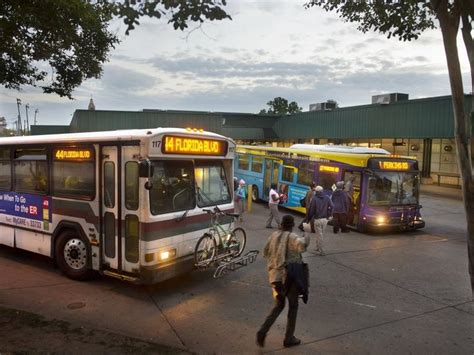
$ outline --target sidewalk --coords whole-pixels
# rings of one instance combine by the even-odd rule
[[[462,190],[459,188],[455,187],[451,187],[439,186],[435,184],[421,184],[420,186],[420,190],[422,194],[424,194],[433,196],[449,198],[458,200],[462,201]]]

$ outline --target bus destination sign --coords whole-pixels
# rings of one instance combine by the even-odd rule
[[[224,141],[212,139],[192,137],[166,135],[163,137],[162,152],[164,154],[171,154],[194,155],[204,155],[225,156],[227,153],[227,143]]]
[[[90,160],[93,157],[91,149],[81,148],[68,148],[60,149],[62,148],[58,149],[55,149],[53,155],[55,160],[68,161],[86,160]]]
[[[410,166],[409,162],[403,161],[379,161],[379,168],[383,170],[409,170]]]

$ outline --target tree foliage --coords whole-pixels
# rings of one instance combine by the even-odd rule
[[[281,115],[297,113],[302,111],[302,108],[298,106],[298,104],[294,101],[289,103],[287,99],[280,97],[275,97],[274,99],[267,102],[267,106],[269,106],[268,110],[263,109],[258,113],[263,114],[270,114]]]
[[[336,11],[343,20],[350,22],[357,22],[359,31],[365,32],[372,30],[406,41],[417,39],[424,30],[434,28],[439,25],[443,38],[451,89],[453,106],[455,135],[457,151],[457,159],[462,181],[463,197],[467,223],[468,243],[469,269],[472,290],[474,291],[474,179],[472,167],[471,149],[472,131],[471,123],[474,119],[474,111],[470,113],[465,111],[462,77],[457,44],[457,38],[460,24],[462,24],[462,35],[470,66],[471,76],[471,86],[474,93],[474,41],[472,35],[472,24],[474,20],[474,0],[417,0],[395,1],[321,0],[312,0],[305,5],[307,9],[316,5],[328,11]],[[474,110],[474,100],[471,108]]]
[[[158,0],[154,1],[138,0],[127,0],[121,1],[103,0],[1,0],[0,5],[0,84],[7,88],[20,90],[23,86],[40,86],[45,93],[53,93],[72,98],[72,92],[86,79],[100,77],[103,71],[103,65],[108,59],[110,51],[119,43],[117,36],[107,28],[114,17],[123,19],[127,27],[127,34],[139,24],[139,18],[145,16],[158,19],[166,16],[175,29],[185,30],[190,22],[202,23],[207,20],[220,20],[231,17],[222,9],[226,4],[226,0],[208,0],[194,1]]]
[[[107,60],[108,54],[118,41],[116,36],[107,29],[108,24],[112,17],[112,6],[104,2],[92,3],[80,0],[53,0],[49,1],[39,0],[2,0],[0,7],[0,81],[6,88],[19,89],[25,85],[40,86],[45,93],[53,93],[71,98],[72,90],[88,78],[99,78],[102,71],[102,64]]]
[[[172,24],[175,30],[183,30],[188,28],[188,22],[202,23],[208,20],[215,20],[232,19],[223,9],[226,5],[226,0],[209,0],[191,1],[181,0],[183,1],[169,0],[152,1],[144,0],[137,0],[133,1],[125,1],[117,3],[114,12],[117,16],[123,18],[124,22],[127,26],[126,35],[137,26],[140,24],[139,19],[144,16],[159,19],[164,16],[170,16],[168,23]]]

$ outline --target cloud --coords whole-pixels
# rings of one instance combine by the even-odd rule
[[[191,75],[197,78],[224,78],[228,79],[235,78],[262,78],[274,77],[278,78],[292,76],[314,76],[331,70],[326,64],[312,63],[300,63],[261,61],[263,62],[256,62],[252,60],[242,61],[217,57],[204,58],[200,57],[172,58],[156,57],[148,61],[153,67],[162,72],[183,75]]]
[[[126,92],[138,90],[144,90],[154,86],[160,82],[159,79],[149,74],[145,74],[134,70],[114,65],[105,65],[104,74],[100,83],[103,88],[107,90],[122,92]]]

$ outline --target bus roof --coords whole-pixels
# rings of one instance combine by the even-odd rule
[[[365,147],[341,145],[327,145],[305,144],[293,144],[290,148],[309,150],[321,151],[328,152],[347,153],[362,154],[381,154],[390,155],[391,153],[384,149],[380,148]]]
[[[184,134],[188,135],[194,133],[205,136],[217,138],[222,138],[231,141],[233,140],[215,133],[204,131],[197,131],[189,129],[177,128],[163,128],[142,129],[136,129],[109,131],[90,132],[78,133],[56,134],[32,136],[19,136],[0,138],[0,145],[38,144],[55,143],[66,143],[89,142],[87,143],[110,141],[128,141],[139,140],[149,138],[163,133]]]
[[[287,148],[283,148],[263,146],[257,146],[239,145],[237,148],[237,152],[245,153],[249,153],[257,155],[267,155],[267,152],[272,152],[281,154],[281,158],[285,158],[283,154],[288,154],[304,156],[323,161],[344,163],[347,164],[360,167],[366,167],[369,159],[372,158],[396,158],[416,160],[416,157],[381,154],[354,153],[346,152],[340,152],[320,151],[312,149]]]

